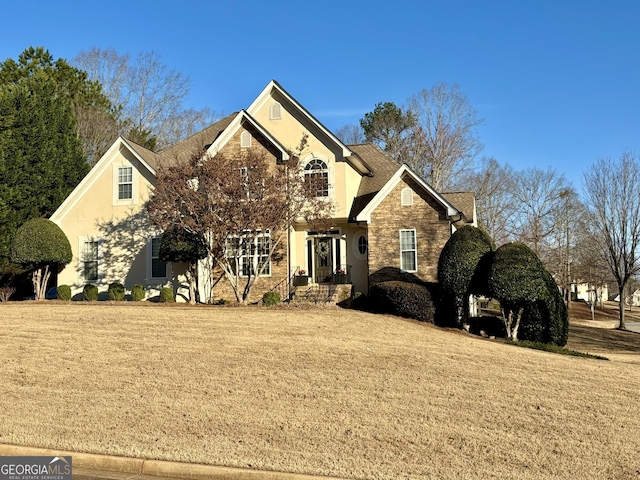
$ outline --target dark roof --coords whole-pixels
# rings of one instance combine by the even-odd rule
[[[201,152],[213,143],[216,139],[226,128],[236,116],[238,112],[235,112],[189,137],[159,153],[155,153],[127,139],[124,140],[155,170],[161,165],[167,166],[188,160],[195,154]]]
[[[442,196],[464,215],[468,223],[474,223],[474,215],[475,197],[474,193],[470,191],[464,192],[452,192],[442,193]]]
[[[348,218],[353,221],[357,216],[392,177],[402,165],[391,158],[376,145],[371,143],[363,143],[365,144],[348,145],[348,148],[364,161],[367,166],[371,169],[372,175],[362,177],[357,195],[352,205],[351,211]]]

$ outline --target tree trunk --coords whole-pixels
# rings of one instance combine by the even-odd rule
[[[626,281],[625,283],[621,285],[619,283],[619,299],[620,297],[619,306],[619,324],[618,329],[626,329],[625,322],[624,294],[626,285]]]

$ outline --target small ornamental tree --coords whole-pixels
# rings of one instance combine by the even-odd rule
[[[71,262],[72,258],[71,246],[64,232],[52,221],[42,218],[35,218],[24,223],[16,232],[12,243],[11,254],[11,261],[27,268],[33,269],[32,279],[36,301],[44,299],[48,282],[52,269],[56,269],[56,274],[59,268]]]
[[[186,274],[189,285],[189,303],[196,304],[197,288],[197,262],[202,259],[206,258],[208,252],[206,244],[202,235],[185,230],[178,227],[173,226],[164,232],[161,238],[159,250],[160,258],[166,261],[188,263]]]
[[[438,265],[438,280],[442,294],[442,304],[447,310],[446,314],[448,323],[454,323],[459,326],[469,318],[469,297],[471,293],[472,280],[477,266],[483,256],[494,249],[492,241],[484,231],[472,226],[464,226],[456,231],[448,240],[441,253]]]
[[[211,288],[218,282],[213,266],[217,265],[231,285],[238,303],[247,303],[252,289],[259,277],[267,272],[281,245],[286,240],[289,230],[296,222],[305,221],[314,229],[328,230],[333,204],[324,197],[316,196],[325,187],[322,176],[305,176],[300,156],[306,147],[306,135],[296,150],[278,159],[257,147],[234,153],[219,153],[214,156],[206,152],[193,156],[189,161],[158,169],[156,186],[146,206],[152,223],[165,231],[172,226],[203,237],[208,250],[207,255],[216,264],[208,269]]]
[[[531,249],[520,243],[507,243],[496,250],[489,272],[487,283],[488,290],[491,297],[497,299],[500,303],[507,336],[511,340],[518,340],[518,332],[525,309],[539,301],[547,298],[549,289],[545,280],[545,270],[541,262]]]

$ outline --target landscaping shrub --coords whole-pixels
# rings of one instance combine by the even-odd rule
[[[145,299],[146,295],[145,289],[144,289],[143,285],[139,284],[135,284],[132,286],[131,293],[131,300],[134,301],[140,301]]]
[[[464,226],[456,231],[449,239],[443,248],[438,263],[438,279],[443,299],[443,310],[439,315],[443,322],[453,325],[460,326],[469,318],[469,304],[468,300],[471,293],[472,280],[476,269],[483,256],[494,249],[493,243],[488,235],[481,229],[471,226]]]
[[[279,293],[276,291],[269,291],[264,294],[262,298],[262,301],[265,306],[269,307],[277,305],[281,302],[281,298]]]
[[[370,289],[369,302],[371,310],[378,313],[389,313],[432,323],[435,321],[435,307],[433,297],[429,287],[425,285],[421,284],[398,281],[390,281],[373,284]]]
[[[162,287],[162,288],[160,292],[159,301],[163,303],[174,303],[175,301],[173,290],[172,288],[168,287]]]
[[[66,285],[61,285],[57,287],[57,298],[60,300],[66,301],[70,301],[71,299],[71,290],[70,286]]]
[[[109,300],[116,301],[120,301],[124,299],[125,295],[125,288],[121,283],[115,282],[110,284],[109,283],[108,292],[108,296]]]
[[[83,297],[85,301],[97,301],[98,299],[98,289],[96,285],[91,284],[87,284],[83,289]]]

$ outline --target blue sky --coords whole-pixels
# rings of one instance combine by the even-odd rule
[[[548,1],[544,0],[480,1],[341,1],[303,2],[286,0],[229,2],[182,0],[87,2],[63,1],[59,2],[11,2],[3,7],[3,27],[0,31],[0,60],[17,57],[26,47],[42,45],[56,57],[71,59],[79,52],[93,46],[114,48],[121,54],[155,50],[166,65],[190,77],[192,87],[187,106],[229,113],[248,106],[269,81],[274,78],[332,131],[347,123],[355,123],[379,101],[403,102],[407,97],[441,81],[458,84],[485,121],[478,131],[485,146],[483,153],[517,169],[529,167],[554,168],[580,189],[583,171],[599,156],[617,157],[625,148],[640,153],[640,1]]]

